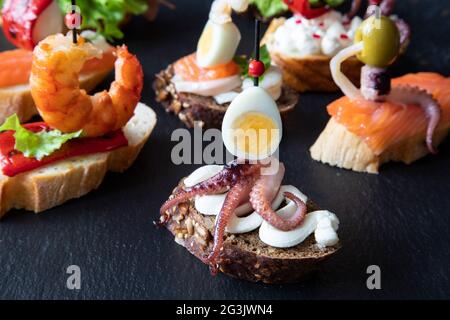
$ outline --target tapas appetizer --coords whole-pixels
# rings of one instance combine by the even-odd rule
[[[360,7],[362,0],[353,0],[351,11],[346,14],[342,14],[333,7],[343,4],[344,0],[337,1],[319,0],[284,0],[294,15],[290,18],[280,18],[272,20],[263,40],[267,47],[274,62],[283,72],[283,81],[299,92],[311,91],[324,92],[333,92],[339,89],[333,81],[329,68],[330,60],[341,50],[351,45],[357,30],[362,21],[356,14]],[[357,58],[348,58],[343,65],[343,73],[355,84],[359,84],[359,77],[362,65]],[[366,15],[371,15],[375,4],[380,4],[381,13],[386,16],[391,15],[395,1],[391,0],[370,0]],[[409,40],[409,28],[407,24],[396,16],[392,16],[402,33],[402,47],[405,51]]]
[[[282,137],[282,126],[280,113],[275,101],[267,91],[258,85],[258,75],[255,75],[255,85],[244,90],[232,101],[226,112],[222,126],[222,135],[225,146],[237,159],[225,166],[213,165],[204,166],[196,170],[186,178],[182,179],[169,198],[161,207],[159,224],[169,229],[177,242],[210,267],[213,274],[221,272],[234,277],[252,281],[261,281],[267,283],[282,283],[299,281],[316,268],[318,262],[328,257],[338,250],[340,246],[337,231],[339,222],[335,214],[325,210],[318,210],[299,189],[290,185],[282,185],[285,169],[284,165],[273,155],[277,149]],[[247,140],[252,136],[256,140]]]
[[[16,114],[21,121],[26,121],[38,113],[31,95],[29,81],[32,64],[32,51],[36,44],[50,35],[62,32],[64,19],[56,1],[46,0],[37,0],[29,1],[27,6],[22,5],[22,1],[10,0],[5,0],[2,11],[3,30],[7,39],[20,49],[0,52],[0,123],[4,122],[9,115]],[[115,49],[107,43],[103,36],[95,32],[87,30],[82,32],[83,39],[92,43],[97,49],[102,51],[102,55],[86,62],[79,74],[79,79],[81,88],[91,92],[114,68],[115,54]]]
[[[387,67],[397,58],[401,44],[401,38],[396,24],[390,19],[384,16],[370,16],[357,30],[354,44],[338,53],[331,62],[331,72],[336,83],[344,93],[344,97],[330,104],[327,109],[331,117],[326,127],[310,150],[313,159],[335,166],[362,172],[377,173],[380,165],[389,161],[397,161],[409,164],[429,153],[435,154],[437,145],[448,135],[450,127],[450,79],[435,73],[424,73],[410,74],[391,80]],[[341,64],[344,60],[355,55],[361,62],[365,63],[361,73],[361,89],[356,88],[352,83],[340,70]]]
[[[270,57],[263,47],[261,62],[248,64],[246,57],[236,56],[236,50],[241,38],[241,34],[231,18],[232,9],[238,12],[246,11],[248,4],[248,0],[215,0],[212,5],[208,21],[198,42],[197,51],[180,59],[156,75],[154,86],[157,101],[161,102],[167,112],[172,112],[189,127],[193,127],[196,121],[202,128],[220,128],[225,113],[231,101],[243,90],[252,85],[251,74],[265,66],[266,71],[260,85],[267,90],[278,104],[280,112],[284,113],[292,109],[298,101],[298,97],[295,91],[283,85],[281,72],[278,68],[271,66]]]
[[[98,187],[108,170],[121,172],[128,168],[133,162],[155,126],[156,116],[152,110],[139,102],[143,84],[143,71],[138,59],[128,51],[126,45],[115,48],[115,80],[108,91],[103,91],[91,96],[80,88],[79,74],[89,60],[102,58],[103,51],[82,37],[78,37],[75,29],[66,35],[60,34],[50,35],[36,45],[33,52],[30,79],[30,91],[37,109],[44,122],[21,124],[17,114],[10,116],[0,127],[0,217],[13,208],[30,210],[40,212],[58,205],[70,199],[79,197]]]

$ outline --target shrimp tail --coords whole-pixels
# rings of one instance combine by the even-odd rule
[[[142,67],[136,56],[130,53],[125,45],[121,45],[116,51],[117,59],[115,63],[115,71],[116,73],[115,80],[111,85],[109,92],[117,117],[114,129],[115,130],[122,128],[133,115],[136,106],[140,99],[143,86],[143,72]]]

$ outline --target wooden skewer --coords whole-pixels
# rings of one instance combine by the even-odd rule
[[[254,42],[255,60],[258,61],[259,61],[260,57],[260,21],[257,19],[255,19],[255,44]],[[259,84],[259,77],[257,76],[255,77],[254,78],[254,86],[258,86]]]
[[[73,38],[72,39],[74,44],[77,44],[77,37],[76,26],[74,26],[74,28],[72,30],[72,34]],[[76,13],[75,8],[76,4],[76,0],[71,0],[72,8],[72,14],[75,14]]]

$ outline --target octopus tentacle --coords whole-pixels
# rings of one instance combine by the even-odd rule
[[[407,23],[402,19],[398,18],[393,19],[399,31],[400,35],[400,53],[404,53],[406,50],[409,43],[410,35],[411,37],[411,30],[409,24]]]
[[[185,190],[182,190],[174,195],[174,196],[170,198],[161,206],[160,211],[161,218],[160,220],[160,224],[164,224],[168,221],[170,216],[165,214],[167,210],[179,204],[180,203],[185,202],[192,198],[196,196],[200,196],[204,195],[211,194],[218,192],[217,190],[224,189],[226,181],[215,181],[208,183],[201,183]]]
[[[297,209],[293,215],[289,219],[284,219],[277,214],[271,207],[271,203],[263,197],[261,192],[257,186],[252,188],[252,192],[250,196],[250,200],[256,212],[258,212],[264,220],[266,220],[269,224],[278,229],[284,231],[288,231],[292,230],[296,228],[302,223],[307,211],[306,204],[299,198],[293,194],[289,192],[285,193],[286,198],[291,199],[297,205]]]
[[[426,135],[426,142],[428,149],[432,154],[436,154],[437,152],[433,145],[433,138],[435,130],[440,121],[441,113],[441,109],[439,103],[435,100],[431,94],[417,87],[405,85],[401,85],[393,87],[387,99],[391,102],[408,105],[419,105],[423,110],[428,119],[428,123]]]
[[[373,7],[373,5],[377,5],[379,6],[381,15],[385,16],[389,16],[392,12],[395,4],[395,0],[381,0],[383,1],[377,0],[369,0],[369,6],[366,11],[365,18],[369,17],[374,14],[375,14],[375,7]]]
[[[386,68],[373,67],[368,65],[364,65],[361,70],[361,87],[360,89],[365,99],[378,102],[385,101],[386,97],[390,92],[391,88],[391,80],[388,69]]]
[[[380,4],[381,14],[385,16],[387,16],[391,15],[395,4],[395,0],[383,0]]]
[[[284,195],[287,198],[291,200],[296,204],[297,208],[295,212],[288,220],[293,221],[291,222],[297,226],[300,225],[303,221],[306,215],[307,211],[307,207],[306,203],[292,193],[288,192],[285,192]]]
[[[358,12],[361,6],[361,0],[353,0],[351,6],[350,10],[345,16],[344,20],[345,22],[349,22]]]
[[[259,172],[261,166],[257,164],[242,163],[238,160],[236,160],[226,165],[223,170],[212,177],[189,188],[180,191],[162,205],[160,209],[160,214],[162,218],[160,221],[160,225],[168,222],[169,216],[163,214],[169,209],[196,196],[200,196],[210,194],[217,193],[223,190],[224,188],[229,187],[236,183],[240,177],[250,175]]]
[[[223,244],[225,229],[232,215],[241,202],[247,197],[256,179],[252,176],[248,177],[244,177],[237,182],[236,184],[232,186],[227,195],[225,201],[216,221],[214,236],[214,245],[212,251],[206,260],[210,265],[212,275],[213,274],[217,274],[218,269],[217,266],[217,261]]]
[[[302,201],[293,195],[289,195],[298,206],[299,207],[295,214],[290,219],[284,219],[277,214],[272,208],[271,205],[272,201],[279,189],[284,175],[284,166],[280,163],[279,171],[274,175],[261,175],[259,179],[257,180],[250,193],[250,202],[257,213],[261,215],[261,217],[274,227],[283,231],[288,231],[294,229],[302,222],[306,209],[306,205],[302,205]]]

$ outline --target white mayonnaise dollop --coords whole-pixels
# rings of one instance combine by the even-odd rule
[[[351,45],[357,28],[363,21],[358,17],[354,17],[349,24],[344,24],[343,21],[344,16],[340,13],[336,11],[331,11],[321,16],[314,19],[307,19],[301,16],[296,15],[286,20],[284,24],[277,29],[268,42],[269,50],[277,51],[285,55],[298,58],[313,55],[322,55],[333,56],[342,49]]]
[[[226,228],[226,232],[237,234],[250,232],[259,228],[259,238],[265,243],[273,247],[286,248],[294,246],[304,241],[310,234],[314,233],[317,244],[320,247],[334,246],[339,240],[336,232],[338,228],[339,222],[338,218],[332,213],[324,210],[312,212],[307,214],[302,224],[292,231],[282,231],[275,228],[261,218],[259,214],[253,210],[249,203],[245,203],[238,208],[230,220]],[[295,195],[306,203],[307,197],[294,186],[283,185],[274,199],[272,203],[272,209],[276,211],[282,218],[287,218],[295,212],[296,208],[295,203],[284,197],[284,192],[289,192]],[[218,215],[222,207],[226,197],[226,191],[222,194],[201,196],[195,198],[195,207],[198,212],[205,215]],[[196,170],[188,177],[184,181],[185,187],[191,187],[196,184],[206,180],[210,178],[222,170],[223,166],[211,165],[206,165]],[[281,204],[285,201],[286,205],[280,208]]]
[[[269,94],[275,101],[278,100],[281,95],[282,91],[282,72],[277,66],[271,66],[264,74],[260,79],[259,86],[267,91]],[[224,92],[214,96],[215,101],[219,104],[222,104],[230,102],[241,92],[246,89],[254,86],[253,78],[245,78],[242,82],[242,86],[231,91]]]

